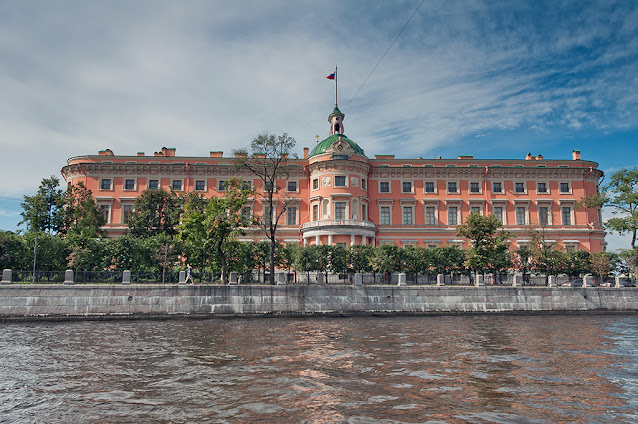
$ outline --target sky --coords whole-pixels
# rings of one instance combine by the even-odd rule
[[[572,150],[581,150],[583,159],[596,161],[607,176],[617,169],[638,167],[638,3],[634,1],[541,1],[422,0],[225,1],[112,0],[104,3],[79,0],[0,1],[0,229],[16,231],[23,196],[35,194],[41,180],[53,174],[63,181],[60,171],[68,158],[110,148],[117,155],[151,154],[164,146],[176,148],[177,156],[207,156],[210,151],[247,147],[256,135],[264,132],[294,136],[298,154],[329,134],[328,116],[334,106],[334,83],[326,78],[338,65],[339,107],[345,113],[344,132],[364,149],[367,155],[392,154],[403,158],[472,155],[477,158],[523,158],[528,153],[551,159],[570,159]],[[608,236],[609,250],[628,247],[627,237]]]

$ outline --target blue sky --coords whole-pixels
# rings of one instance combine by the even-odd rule
[[[401,157],[453,157],[467,153],[479,158],[523,158],[527,152],[550,159],[570,158],[572,150],[581,149],[583,159],[598,161],[604,172],[638,165],[638,1],[425,1],[363,88],[362,83],[422,1],[234,1],[124,1],[94,2],[62,0],[32,2],[0,2],[0,149],[0,229],[16,230],[22,195],[35,193],[41,179],[58,173],[69,157],[111,148],[116,154],[152,153],[163,146],[176,147],[178,155],[207,156],[209,151],[247,146],[258,132],[287,133],[296,138],[298,152],[315,144],[315,135],[328,136],[327,116],[333,108],[334,88],[326,76],[339,65],[339,105],[346,114],[345,133],[363,147],[368,155],[391,153]],[[621,247],[626,242],[612,236],[609,248]]]

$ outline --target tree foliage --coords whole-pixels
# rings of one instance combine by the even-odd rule
[[[182,200],[176,195],[174,191],[169,191],[162,189],[146,189],[136,199],[133,212],[128,222],[128,231],[132,236],[143,237],[153,237],[161,234],[172,236],[177,235],[177,229],[182,211]]]
[[[101,228],[105,223],[104,217],[98,209],[91,191],[81,182],[76,185],[71,185],[67,191],[64,198],[64,203],[65,207],[63,232],[68,236],[77,236],[81,238],[95,238],[103,235]]]
[[[483,272],[500,272],[511,267],[511,261],[507,244],[508,233],[500,230],[502,225],[494,215],[483,216],[477,213],[471,213],[464,224],[457,226],[457,235],[470,240],[472,245],[465,253],[465,264],[468,268]]]
[[[290,169],[288,165],[288,157],[296,142],[294,138],[285,133],[280,136],[262,133],[253,140],[250,146],[250,152],[244,149],[236,150],[236,168],[243,170],[247,170],[261,181],[261,191],[256,191],[257,195],[263,199],[263,215],[260,224],[270,242],[270,276],[274,278],[276,247],[277,243],[276,236],[279,223],[292,199],[288,195],[285,185],[289,177]]]
[[[52,175],[51,177],[42,179],[39,187],[38,192],[35,196],[24,196],[24,200],[21,204],[23,209],[22,218],[18,225],[25,225],[27,232],[45,232],[51,234],[58,233],[63,226],[64,222],[64,205],[65,203],[63,191],[59,188],[59,179]]]

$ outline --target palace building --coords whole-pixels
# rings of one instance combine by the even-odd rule
[[[342,113],[336,105],[329,117],[330,128],[328,137],[315,145],[313,149],[305,148],[303,158],[287,160],[288,178],[277,183],[283,200],[277,203],[286,209],[281,218],[278,237],[283,243],[346,245],[359,244],[433,247],[438,246],[469,247],[468,242],[456,236],[456,226],[464,221],[470,213],[494,214],[511,234],[510,248],[528,244],[530,228],[542,228],[546,238],[570,250],[604,251],[605,245],[600,208],[578,208],[578,201],[587,195],[596,194],[602,174],[596,162],[582,160],[579,151],[574,151],[571,159],[547,159],[529,154],[522,159],[479,159],[463,155],[455,159],[401,159],[391,155],[368,156],[358,144],[345,135]],[[140,152],[133,156],[118,156],[108,149],[95,154],[70,158],[62,173],[68,184],[82,183],[91,190],[98,206],[106,218],[105,230],[110,237],[123,234],[128,216],[133,212],[136,197],[146,189],[166,188],[179,192],[197,192],[206,197],[223,196],[225,182],[234,176],[242,179],[258,193],[262,190],[261,181],[248,171],[236,171],[234,159],[218,151],[210,152],[208,157],[177,157],[175,148],[163,148],[151,156]],[[261,216],[266,208],[257,194],[247,205],[255,215]],[[262,241],[266,236],[257,229],[251,229],[244,240]]]

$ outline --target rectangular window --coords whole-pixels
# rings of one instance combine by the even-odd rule
[[[361,205],[361,219],[365,221],[367,221],[367,205]]]
[[[334,183],[335,187],[345,187],[346,185],[346,177],[344,176],[335,176],[335,181]]]
[[[338,220],[342,220],[346,219],[345,215],[346,203],[344,202],[335,202],[335,219]]]
[[[547,193],[547,184],[545,183],[538,183],[537,188],[537,192],[540,193]]]
[[[127,223],[132,216],[134,209],[134,205],[124,205],[123,208],[123,223]]]
[[[402,185],[402,192],[405,193],[411,193],[412,191],[412,182],[403,182]]]
[[[134,190],[135,188],[135,180],[133,179],[127,179],[125,180],[124,189],[127,190]]]
[[[103,190],[110,190],[111,188],[111,179],[102,179],[100,183],[100,189]]]
[[[500,223],[503,224],[503,207],[494,207],[493,212],[493,214]]]
[[[199,180],[195,181],[195,190],[198,191],[205,191],[205,188],[206,184],[204,180]]]
[[[250,222],[252,214],[252,211],[250,207],[245,207],[243,208],[242,209],[242,217],[244,221],[249,222]]]
[[[435,189],[434,182],[425,182],[425,192],[428,193],[434,193],[435,191]]]
[[[517,225],[526,225],[526,208],[524,207],[517,207],[516,210],[516,221]]]
[[[272,209],[268,207],[264,207],[262,217],[263,222],[265,225],[269,225],[271,223],[272,219]]]
[[[548,221],[549,216],[549,211],[548,207],[540,207],[538,208],[539,214],[539,224],[544,226],[549,224],[549,219]]]
[[[458,208],[456,207],[449,207],[448,210],[448,225],[457,225],[458,223]]]
[[[287,210],[287,225],[296,225],[297,223],[297,208],[295,207],[288,207]]]
[[[159,180],[149,180],[148,183],[148,189],[158,189],[159,187]]]
[[[389,182],[380,182],[380,192],[383,193],[389,193],[390,191],[390,187]]]
[[[273,191],[273,186],[271,182],[269,181],[265,181],[264,184],[264,190],[265,192],[269,192]]]
[[[297,182],[295,181],[288,181],[287,186],[287,191],[292,192],[296,192],[297,190]]]
[[[457,183],[455,182],[448,182],[447,187],[448,185],[448,190],[447,188],[448,193],[457,193]],[[455,223],[454,225],[456,225]]]
[[[367,190],[367,181],[366,179],[362,179],[361,181],[361,185],[363,190]]]
[[[563,207],[561,208],[562,214],[562,224],[565,225],[572,225],[571,220],[571,208],[569,207]]]
[[[242,190],[249,191],[252,189],[252,182],[250,181],[242,181],[241,186],[242,186]]]
[[[381,207],[380,210],[380,224],[383,225],[390,225],[390,207]]]
[[[226,184],[227,182],[223,180],[218,180],[218,191],[224,191],[226,187]]]
[[[318,190],[319,186],[319,180],[317,179],[313,179],[312,182],[312,189],[314,190]]]
[[[403,225],[412,225],[413,223],[413,211],[412,207],[403,207]]]
[[[177,191],[181,191],[182,189],[182,181],[180,180],[173,180],[172,183],[172,189]]]
[[[493,190],[491,190],[495,193],[502,193],[503,191],[502,187],[502,183],[500,182],[494,182],[493,185]]]
[[[312,212],[313,221],[318,221],[319,219],[319,205],[315,205],[317,204],[313,205]]]
[[[470,212],[473,213],[481,214],[481,209],[480,207],[472,206],[474,207],[470,207]]]
[[[110,213],[110,205],[100,205],[100,211],[104,219],[105,224],[106,223],[109,223]]]
[[[435,208],[436,207],[426,207],[425,214],[426,221],[426,225],[436,225]]]
[[[470,192],[473,193],[480,193],[480,187],[478,182],[471,182],[470,185]]]
[[[525,193],[525,187],[524,183],[515,183],[515,192],[518,193]]]
[[[569,183],[560,183],[560,192],[563,193],[569,193],[570,191]]]

